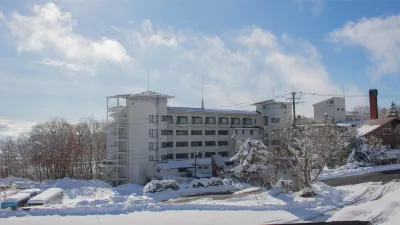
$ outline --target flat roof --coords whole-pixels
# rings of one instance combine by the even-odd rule
[[[255,111],[245,110],[239,110],[221,109],[210,109],[200,108],[182,107],[167,107],[168,110],[177,111],[194,112],[213,113],[217,113],[236,114],[253,115],[257,115],[259,114]]]
[[[25,199],[29,198],[32,196],[28,193],[20,193],[22,192],[15,194],[11,196],[6,199],[6,202],[18,202]]]
[[[293,104],[289,102],[278,102],[272,99],[268,99],[270,100],[266,100],[258,102],[252,104],[250,105],[264,104],[268,103],[269,104]]]
[[[142,92],[134,94],[120,94],[106,97],[109,98],[126,98],[146,96],[153,97],[173,98],[175,97],[168,95],[151,91],[144,91],[146,92]]]
[[[27,202],[30,203],[43,203],[50,198],[51,198],[56,195],[63,193],[63,190],[59,188],[51,188],[44,191],[40,194],[32,198]]]

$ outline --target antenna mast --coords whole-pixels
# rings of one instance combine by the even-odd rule
[[[202,76],[202,101],[201,108],[204,109],[204,88],[203,75]]]
[[[149,75],[150,77],[149,73],[149,69],[147,69],[147,80],[148,86],[147,84],[148,88],[148,92],[149,90],[150,84],[150,80]]]

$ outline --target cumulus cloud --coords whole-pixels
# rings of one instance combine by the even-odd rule
[[[132,60],[123,45],[117,40],[103,37],[96,39],[92,39],[79,34],[74,31],[74,26],[76,22],[70,12],[64,12],[54,3],[51,2],[43,5],[34,5],[31,11],[30,15],[25,15],[15,12],[4,20],[16,42],[17,47],[20,52],[44,52],[55,53],[63,57],[67,60],[74,62],[96,63],[103,62],[110,62],[120,64],[127,63]],[[71,69],[73,67],[66,67],[64,68]],[[54,66],[54,63],[50,64]]]
[[[251,102],[264,100],[272,96],[273,88],[276,94],[287,94],[291,92],[293,84],[296,91],[311,93],[331,93],[342,96],[342,84],[336,84],[321,62],[322,57],[317,48],[307,41],[290,37],[288,34],[278,35],[254,25],[239,30],[230,35],[218,36],[212,36],[185,30],[175,29],[168,27],[155,26],[147,19],[146,24],[146,30],[151,31],[151,35],[142,33],[142,26],[138,26],[127,32],[133,47],[141,53],[134,56],[141,65],[146,65],[147,60],[150,56],[153,62],[162,62],[151,64],[152,72],[161,74],[158,80],[169,87],[168,82],[173,81],[175,89],[164,88],[169,95],[170,91],[181,102],[185,102],[191,106],[200,106],[201,90],[201,77],[204,77],[205,106],[210,107],[245,108],[252,109]],[[304,95],[301,99],[307,103],[299,109],[303,115],[312,116],[312,104],[327,97],[308,96]],[[162,34],[168,34],[169,40],[176,40],[173,45],[161,43],[170,43],[167,41],[159,42],[158,47],[148,45],[152,39],[166,39]],[[359,95],[361,92],[356,85],[348,84],[348,92]],[[349,108],[356,103],[351,99],[348,103]],[[287,101],[286,95],[276,100]],[[193,98],[197,100],[193,104]]]
[[[139,79],[126,84],[126,89],[119,89],[121,93],[146,89],[147,85],[146,70],[151,69],[151,90],[165,93],[177,97],[170,102],[177,105],[200,106],[201,94],[201,80],[204,76],[204,88],[205,106],[209,108],[245,108],[254,109],[250,103],[271,98],[273,92],[278,95],[287,94],[276,99],[280,101],[287,101],[288,93],[292,92],[292,85],[298,92],[341,94],[341,83],[337,85],[322,63],[318,49],[309,42],[292,37],[288,34],[281,35],[254,25],[218,36],[205,34],[191,30],[180,29],[169,26],[160,26],[147,19],[131,24],[127,27],[112,26],[112,30],[117,32],[125,40],[124,45],[112,39],[105,38],[95,40],[87,38],[73,31],[73,19],[71,14],[63,11],[51,2],[42,6],[35,6],[33,16],[26,16],[15,13],[8,19],[7,23],[16,39],[18,48],[22,51],[42,51],[50,49],[59,51],[67,59],[73,59],[72,62],[63,60],[44,60],[45,64],[65,67],[71,70],[79,70],[78,64],[74,62],[79,60],[90,61],[108,61],[120,63],[134,58],[137,66],[132,71]],[[300,107],[299,113],[312,117],[312,104],[327,97],[312,97],[304,95],[301,100],[307,103]],[[348,84],[347,92],[356,94],[361,93],[356,85]],[[64,44],[55,43],[54,38]],[[69,49],[61,50],[67,45]],[[354,103],[349,102],[349,108]]]
[[[391,15],[393,16],[367,18],[363,18],[357,21],[350,21],[348,22],[340,28],[331,32],[328,37],[330,41],[347,46],[363,47],[367,52],[369,52],[372,63],[371,67],[372,71],[375,75],[394,74],[398,74],[400,71],[400,15]]]

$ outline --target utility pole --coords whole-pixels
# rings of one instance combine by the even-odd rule
[[[296,96],[298,93],[294,91],[294,88],[292,93],[289,93],[292,95],[291,98],[286,99],[292,101],[293,118],[293,125],[295,128],[296,124],[296,105],[300,103],[305,103],[303,102],[297,102],[295,101],[300,99],[300,97],[296,97]],[[301,92],[300,93],[301,95]]]

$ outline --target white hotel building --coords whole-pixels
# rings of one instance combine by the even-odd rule
[[[289,122],[292,115],[291,110],[291,103],[276,102],[272,100],[255,103],[255,111],[195,108],[179,107],[171,107],[167,105],[169,99],[174,97],[154,92],[148,91],[137,94],[126,94],[107,97],[107,166],[106,172],[108,181],[114,184],[132,183],[143,184],[147,179],[155,177],[164,178],[168,176],[183,176],[187,174],[193,175],[193,170],[199,176],[211,176],[212,158],[220,160],[233,156],[235,139],[240,140],[249,138],[263,140],[270,146],[278,144],[270,133]],[[196,155],[196,164],[192,164]]]

